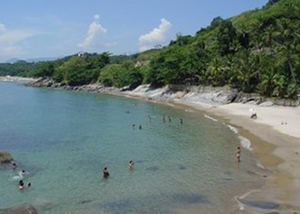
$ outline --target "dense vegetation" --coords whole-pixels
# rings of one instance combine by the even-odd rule
[[[79,85],[96,82],[100,82],[108,86],[113,86],[121,87],[129,85],[134,87],[142,83],[150,83],[156,87],[168,84],[185,84],[223,86],[227,85],[245,92],[256,92],[264,96],[284,98],[295,98],[299,92],[300,80],[300,1],[290,0],[270,0],[263,8],[245,12],[238,16],[225,20],[220,17],[213,19],[209,27],[200,29],[195,36],[186,36],[180,35],[166,47],[132,55],[111,56],[107,53],[74,55],[56,61],[31,64],[22,67],[19,63],[13,64],[14,69],[8,72],[10,68],[8,64],[0,64],[0,74],[36,76],[48,76],[59,82],[65,82],[71,85]],[[18,66],[24,69],[19,70]]]

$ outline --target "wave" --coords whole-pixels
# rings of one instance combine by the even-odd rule
[[[261,163],[257,162],[256,165],[257,167],[262,169],[266,169]]]
[[[241,196],[240,197],[236,196],[235,199],[238,203],[239,207],[240,210],[244,210],[246,206],[245,204],[241,202],[241,199],[243,199],[253,193],[256,192],[260,191],[260,189],[253,189],[251,190],[250,190]]]
[[[240,142],[242,147],[247,149],[251,151],[252,150],[251,145],[251,141],[248,139],[242,136],[239,136]]]
[[[238,129],[230,125],[225,125],[230,128],[230,131],[231,129],[234,133],[238,134],[239,133]]]
[[[205,114],[204,113],[204,117],[213,121],[217,122],[218,120]]]

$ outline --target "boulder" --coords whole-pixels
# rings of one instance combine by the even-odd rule
[[[5,151],[1,151],[0,149],[0,164],[3,163],[11,163],[11,162],[13,159],[11,154]]]
[[[24,204],[22,205],[10,208],[4,209],[0,209],[0,214],[38,214],[38,212],[36,208],[30,204]]]

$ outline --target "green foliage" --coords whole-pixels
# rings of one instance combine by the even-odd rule
[[[42,63],[38,63],[35,67],[33,71],[33,76],[36,77],[51,77],[53,75],[54,71],[54,63],[52,62],[40,62]]]
[[[263,8],[245,12],[237,16],[225,20],[220,17],[214,18],[208,27],[200,29],[195,36],[178,34],[175,40],[165,47],[159,47],[137,54],[112,56],[108,53],[74,55],[56,61],[32,64],[23,62],[12,64],[0,64],[0,74],[5,75],[9,74],[43,76],[50,76],[57,82],[65,82],[71,85],[78,85],[92,83],[98,81],[107,86],[113,86],[120,87],[129,86],[133,88],[142,83],[149,83],[157,87],[169,84],[197,84],[219,86],[227,85],[245,92],[257,92],[264,96],[280,98],[295,98],[299,94],[300,80],[300,1],[290,0],[270,0]]]
[[[141,84],[143,80],[143,75],[137,67],[130,61],[125,61],[127,62],[123,62],[123,64],[111,64],[104,67],[101,71],[99,78],[99,82],[103,83],[106,86],[113,86],[120,87],[129,86],[132,88],[134,88]]]
[[[281,0],[269,0],[267,4],[265,5],[269,6],[274,4],[280,1]]]
[[[237,36],[236,30],[232,24],[232,22],[228,20],[224,20],[220,25],[218,35],[217,33],[217,38],[219,46],[219,49],[221,56],[224,56],[233,52],[232,48],[234,40],[236,39],[236,34]]]
[[[17,62],[12,64],[8,63],[1,63],[0,66],[0,76],[4,76],[9,75],[14,76],[29,77],[33,75],[31,73],[36,65],[35,63],[28,63],[24,61],[19,61]]]

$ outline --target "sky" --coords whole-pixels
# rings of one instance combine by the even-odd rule
[[[194,35],[202,27],[208,26],[214,17],[228,18],[239,14],[245,11],[261,7],[266,4],[268,0],[0,0],[0,62],[4,62],[12,58],[27,59],[60,57],[82,52],[100,53],[107,52],[114,54],[131,54],[150,49],[158,45],[165,46],[178,35]]]

